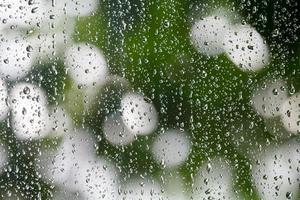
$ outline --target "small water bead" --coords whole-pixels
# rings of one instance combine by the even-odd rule
[[[27,86],[25,86],[23,90],[23,93],[27,95],[30,94],[30,88]]]
[[[278,95],[278,91],[275,87],[272,91],[272,92],[274,95]]]
[[[293,84],[290,85],[289,94],[291,95],[295,94],[296,90]]]
[[[9,64],[9,59],[5,58],[7,59],[4,59],[4,63],[7,64]]]
[[[286,195],[287,200],[288,199],[292,199],[293,195],[292,194],[294,193],[290,192],[287,192]]]
[[[23,115],[26,115],[26,109],[27,108],[23,107],[22,112]]]
[[[33,47],[30,45],[29,44],[26,48],[27,52],[32,52],[33,51]]]
[[[31,13],[36,13],[38,11],[39,7],[34,7],[36,8],[32,8]]]
[[[166,20],[164,22],[164,27],[166,28],[170,27],[170,23],[171,25],[170,21]]]

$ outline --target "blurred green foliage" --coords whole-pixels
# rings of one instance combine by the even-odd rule
[[[97,95],[88,111],[84,112],[83,94],[74,85],[68,76],[61,61],[38,66],[25,79],[42,87],[46,90],[50,104],[64,104],[78,126],[84,126],[92,131],[98,140],[98,153],[107,157],[119,166],[124,181],[134,174],[155,175],[158,179],[165,173],[159,164],[154,161],[148,149],[153,138],[168,128],[180,128],[189,132],[193,147],[189,159],[179,170],[187,184],[185,189],[189,190],[192,178],[204,161],[219,154],[227,158],[235,168],[235,180],[236,189],[243,194],[244,199],[259,199],[251,182],[251,164],[250,159],[235,146],[230,130],[238,128],[238,120],[254,123],[256,128],[251,142],[253,146],[269,141],[273,143],[281,142],[265,129],[265,122],[253,110],[250,103],[252,93],[259,83],[267,79],[283,79],[288,82],[289,90],[293,93],[300,91],[299,54],[299,11],[296,7],[296,0],[284,1],[224,0],[220,1],[196,0],[159,0],[155,1],[135,0],[118,1],[114,0],[102,0],[97,12],[89,17],[79,18],[74,36],[74,41],[91,43],[102,49],[107,59],[111,74],[121,76],[128,80],[129,85],[113,82],[109,83],[99,90]],[[192,17],[198,17],[222,6],[230,12],[241,15],[243,23],[249,23],[265,37],[272,53],[272,61],[267,68],[257,73],[246,73],[241,71],[224,55],[210,57],[199,54],[191,44],[189,34],[193,21]],[[159,112],[160,121],[158,131],[149,136],[141,137],[130,145],[123,147],[112,146],[103,138],[102,123],[109,114],[119,110],[119,98],[128,90],[140,91],[151,100]],[[40,148],[47,144],[47,141],[37,142],[20,142],[15,139],[7,122],[3,122],[0,128],[2,138],[8,146],[11,161],[7,170],[0,177],[0,187],[2,191],[20,189],[27,199],[35,198],[49,199],[53,187],[43,182],[34,168],[35,156]],[[25,151],[19,152],[20,144]]]

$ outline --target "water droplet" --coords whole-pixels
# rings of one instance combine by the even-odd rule
[[[30,93],[30,88],[29,87],[25,87],[23,90],[23,93],[27,95]]]
[[[287,200],[288,199],[292,199],[292,195],[293,197],[292,192],[287,192],[286,195]]]

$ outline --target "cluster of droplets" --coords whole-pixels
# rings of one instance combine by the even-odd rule
[[[108,74],[108,70],[106,61],[104,56],[100,49],[90,44],[84,44],[80,43],[78,44],[74,44],[67,48],[65,54],[65,62],[68,73],[72,78],[75,82],[78,85],[82,88],[84,88],[87,90],[94,89],[98,86],[103,85],[107,78]]]
[[[286,82],[282,80],[271,80],[267,79],[264,83],[260,83],[253,93],[251,103],[254,109],[262,120],[265,130],[272,134],[272,137],[276,138],[278,144],[274,144],[265,136],[266,132],[260,133],[260,126],[243,118],[240,122],[234,122],[231,132],[233,137],[232,139],[236,149],[242,154],[248,158],[251,164],[252,182],[261,199],[293,199],[298,196],[299,174],[298,164],[299,160],[299,144],[290,136],[297,133],[298,127],[290,126],[295,123],[296,119],[298,105],[297,94],[290,95]],[[289,113],[289,118],[286,114]]]
[[[194,179],[195,179],[192,197],[194,199],[229,199],[227,200],[239,199],[237,195],[234,190],[233,180],[233,173],[230,164],[223,159],[218,157],[210,161],[204,163],[197,174]]]
[[[46,92],[38,86],[21,80],[28,75],[35,64],[39,64],[56,59],[58,55],[65,51],[66,66],[73,80],[79,84],[85,81],[93,82],[100,81],[104,82],[107,71],[105,60],[101,52],[96,48],[91,47],[91,45],[79,44],[70,45],[73,43],[71,36],[74,30],[76,19],[79,16],[88,16],[96,10],[98,2],[96,0],[82,1],[58,1],[58,2],[43,0],[34,1],[12,0],[5,0],[1,2],[0,11],[0,34],[1,38],[0,43],[0,74],[1,78],[0,83],[0,92],[1,98],[0,117],[1,121],[5,120],[10,113],[11,116],[10,121],[10,125],[17,139],[24,140],[31,140],[43,138],[47,136],[57,136],[72,129],[70,119],[64,108],[60,106],[55,106],[49,107]],[[10,88],[7,87],[6,81],[10,81],[17,82]],[[84,66],[83,62],[89,62],[90,66]],[[90,74],[85,72],[90,69]],[[28,31],[24,35],[24,29]],[[75,61],[76,65],[72,65]]]
[[[68,121],[65,113],[64,108],[58,106],[50,108],[48,106],[47,94],[38,86],[27,82],[24,79],[30,72],[35,65],[44,62],[53,61],[64,52],[67,46],[67,52],[71,51],[73,42],[71,37],[74,29],[77,16],[87,16],[93,13],[97,8],[97,0],[81,1],[59,1],[57,2],[45,0],[28,1],[18,0],[2,0],[0,8],[0,51],[1,49],[0,58],[1,96],[1,120],[5,120],[10,112],[11,114],[10,124],[17,138],[22,140],[43,138],[61,126],[65,126],[68,122],[59,125],[56,121]],[[76,81],[78,80],[77,72],[82,73],[76,68],[81,68],[81,66],[71,66],[69,71],[71,75],[75,74],[72,78]],[[98,57],[97,62],[105,59],[100,52],[94,52],[94,57]],[[6,81],[16,83],[9,88],[7,86]],[[105,75],[106,66],[104,62],[104,71],[100,69],[100,73]],[[98,76],[99,69],[95,69],[92,73]],[[23,30],[27,30],[25,35]],[[92,66],[89,68],[94,68],[97,66]],[[105,79],[100,76],[100,80]],[[90,79],[85,77],[86,81]]]
[[[31,70],[45,62],[55,62],[59,59],[65,59],[65,63],[68,73],[76,84],[81,84],[87,87],[98,86],[104,82],[108,72],[104,56],[100,50],[88,44],[74,44],[72,37],[77,17],[91,15],[98,7],[98,0],[71,1],[65,0],[59,1],[37,0],[33,1],[13,0],[3,0],[0,4],[0,82],[0,120],[4,122],[9,116],[8,123],[16,139],[20,141],[30,141],[42,139],[48,137],[58,138],[62,140],[55,149],[46,149],[40,152],[40,156],[37,160],[36,168],[45,180],[59,187],[65,191],[54,195],[54,199],[68,199],[75,193],[80,192],[80,196],[74,195],[79,199],[116,199],[113,195],[117,196],[117,173],[113,166],[103,158],[98,158],[93,150],[94,144],[86,132],[81,130],[75,131],[72,120],[62,105],[49,106],[46,92],[39,86],[28,82],[23,78],[30,74]],[[1,169],[9,162],[6,147],[1,144],[0,155],[0,165]],[[10,191],[7,198],[13,197]]]
[[[65,192],[58,191],[54,195],[55,199],[163,199],[167,195],[174,199],[186,199],[182,194],[173,193],[176,187],[178,192],[183,190],[181,180],[169,181],[168,186],[172,189],[164,194],[162,187],[159,183],[147,177],[134,178],[119,188],[120,178],[116,168],[113,163],[108,162],[106,158],[97,156],[94,148],[95,140],[87,130],[76,129],[69,115],[62,105],[48,106],[47,93],[38,86],[24,81],[15,83],[12,88],[7,88],[6,81],[17,81],[25,77],[30,71],[33,65],[45,61],[52,60],[61,55],[68,73],[78,88],[83,88],[89,94],[105,84],[109,76],[108,66],[103,52],[95,46],[85,43],[73,43],[71,36],[74,30],[76,17],[90,15],[97,6],[97,1],[91,0],[70,1],[64,0],[58,1],[53,6],[53,2],[41,0],[37,1],[3,0],[0,9],[0,29],[1,37],[0,44],[0,107],[0,121],[5,120],[10,115],[10,125],[15,135],[18,140],[33,140],[48,137],[59,137],[62,141],[53,149],[45,149],[40,153],[36,167],[43,179],[50,184],[57,186]],[[254,28],[247,25],[233,25],[225,16],[217,15],[211,15],[196,22],[192,28],[191,35],[192,42],[199,52],[213,57],[224,52],[230,60],[244,71],[256,71],[261,69],[269,63],[269,50],[263,38]],[[112,145],[123,146],[132,144],[138,137],[146,136],[157,131],[159,124],[159,116],[154,104],[146,97],[136,92],[127,92],[121,97],[120,112],[111,113],[103,123],[103,132],[106,139]],[[280,158],[276,158],[276,164],[275,169],[273,164],[275,156],[266,156],[261,158],[262,164],[252,170],[254,182],[263,198],[270,199],[282,199],[293,194],[296,189],[299,174],[295,162],[299,160],[297,156],[298,152],[291,152],[296,146],[292,144],[277,151],[276,155],[285,154]],[[192,199],[237,199],[232,180],[233,175],[229,164],[224,159],[216,158],[209,161],[200,168],[193,181]],[[299,129],[299,103],[300,99],[297,94],[289,97],[282,87],[282,82],[278,82],[255,93],[252,101],[255,108],[261,115],[267,118],[280,116],[285,127],[289,132],[297,133]],[[187,132],[177,129],[169,128],[156,137],[150,149],[154,159],[164,167],[171,171],[182,165],[188,158],[192,145]],[[0,169],[7,161],[7,157],[5,147],[0,146]],[[19,29],[37,27],[39,32],[23,36]],[[268,177],[277,177],[278,184]],[[292,159],[286,159],[284,155],[292,155]]]
[[[266,43],[260,34],[252,27],[248,25],[240,24],[232,24],[226,14],[214,14],[204,17],[194,23],[191,29],[191,39],[193,44],[198,51],[203,54],[210,56],[215,56],[220,54],[225,53],[230,60],[243,71],[257,71],[261,69],[269,63],[269,51],[268,47]]]
[[[199,53],[209,56],[216,56],[224,53],[233,63],[243,71],[259,71],[270,63],[270,54],[268,46],[263,38],[255,28],[244,24],[233,24],[228,16],[219,12],[202,18],[194,23],[191,29],[191,41]],[[253,163],[252,172],[252,179],[261,199],[292,199],[298,195],[299,175],[298,163],[299,159],[299,146],[296,142],[288,141],[278,147],[269,146],[264,153],[261,148],[253,149],[252,144],[246,144],[248,140],[256,136],[255,130],[251,130],[253,125],[243,122],[241,130],[237,130],[235,126],[232,132],[237,144],[242,143],[236,146],[239,150],[242,150]],[[299,133],[300,119],[300,99],[299,94],[289,94],[287,85],[285,81],[279,80],[273,81],[267,80],[264,84],[259,86],[253,93],[251,104],[258,114],[263,117],[266,127],[269,132],[274,133],[277,138],[289,138],[291,134],[295,134]],[[211,163],[207,164],[207,170],[202,169],[198,176],[196,176],[193,191],[193,199],[239,199],[233,189],[230,169],[218,160],[213,168],[218,168],[216,173],[210,175]],[[240,132],[248,132],[241,135]]]
[[[65,47],[72,43],[72,34],[75,29],[76,16],[88,16],[97,9],[97,0],[81,1],[68,1],[64,0],[60,1],[37,0],[33,1],[15,0],[2,0],[0,8],[0,34],[1,38],[0,47],[1,52],[0,57],[0,71],[1,77],[10,80],[20,79],[29,73],[33,65],[41,62],[55,59],[64,51]],[[23,30],[27,30],[25,35]]]
[[[46,138],[59,138],[61,142],[56,147],[42,150],[37,160],[36,168],[42,178],[47,182],[56,186],[65,192],[56,192],[53,198],[75,197],[79,199],[117,199],[121,197],[136,199],[157,197],[161,198],[166,195],[161,193],[161,185],[146,178],[142,179],[133,179],[123,186],[121,193],[118,191],[119,179],[117,171],[113,164],[102,158],[98,157],[94,148],[95,142],[88,131],[76,129],[73,121],[62,105],[49,106],[46,92],[39,86],[23,81],[35,65],[39,65],[45,62],[56,62],[57,58],[62,59],[68,74],[74,83],[88,95],[92,94],[96,88],[103,86],[110,78],[107,63],[102,51],[94,45],[86,43],[74,43],[71,38],[77,17],[90,15],[97,6],[96,0],[82,1],[59,1],[53,4],[53,2],[40,0],[41,1],[5,1],[1,4],[0,27],[1,38],[0,46],[2,50],[0,56],[1,94],[1,111],[0,116],[3,121],[10,115],[9,123],[16,138],[21,141],[31,141]],[[120,112],[110,114],[103,123],[103,130],[105,138],[113,145],[122,146],[130,144],[140,136],[145,136],[155,132],[158,126],[158,114],[154,106],[149,99],[138,93],[128,92],[121,97]],[[190,150],[190,142],[186,133],[175,129],[170,129],[155,139],[151,149],[154,159],[165,167],[173,168],[182,164],[188,157]],[[7,154],[2,154],[0,164],[7,162]],[[12,81],[16,82],[11,88],[7,88],[6,81]],[[22,28],[28,30],[26,36],[21,32]],[[16,18],[10,17],[13,12]],[[39,32],[32,31],[35,27]]]

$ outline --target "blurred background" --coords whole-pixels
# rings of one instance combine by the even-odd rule
[[[215,1],[199,0],[117,0],[1,0],[0,5],[0,161],[0,199],[7,199],[153,199],[271,199],[299,199],[300,164],[300,95],[299,2],[295,0],[282,1],[226,0]]]

